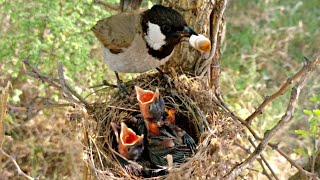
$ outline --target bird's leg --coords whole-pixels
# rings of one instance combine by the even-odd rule
[[[126,95],[128,95],[128,92],[126,87],[122,80],[119,78],[119,74],[115,71],[115,73],[117,80],[117,86],[119,89],[120,96],[123,97]]]
[[[171,79],[169,76],[170,75],[168,75],[161,70],[160,68],[156,68],[165,81],[169,87],[170,88],[172,88]]]
[[[98,88],[103,86],[107,86],[112,88],[116,88],[119,86],[110,83],[106,80],[103,80],[102,84],[95,85],[88,87],[91,88]]]

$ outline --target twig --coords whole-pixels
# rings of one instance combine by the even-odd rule
[[[316,160],[320,152],[319,145],[320,147],[319,140],[320,142],[320,137],[317,138],[319,139],[314,139],[314,148],[315,152],[312,157],[311,172],[314,173],[315,171],[315,166]]]
[[[9,81],[5,87],[0,87],[0,148],[2,148],[2,146],[5,140],[5,136],[4,123],[5,118],[8,106],[7,105],[9,97],[9,87],[11,86],[11,82]],[[1,157],[0,159],[0,165],[1,163]]]
[[[58,70],[59,82],[63,91],[70,100],[75,103],[78,104],[79,102],[73,97],[72,96],[68,90],[67,90],[65,81],[63,67],[61,63],[58,63]]]
[[[296,74],[295,73],[292,77],[288,78],[286,82],[281,86],[279,90],[270,96],[266,96],[262,104],[256,109],[254,113],[252,113],[246,120],[245,119],[246,123],[251,124],[253,119],[263,112],[264,108],[274,100],[278,97],[282,95],[291,84],[299,79],[305,74],[312,68],[319,64],[320,58],[320,56],[319,56],[313,61],[308,61],[306,58],[307,62]]]
[[[272,178],[268,173],[266,170],[266,169],[262,161],[262,159],[257,159],[257,160],[261,166],[263,170],[262,175],[263,173],[266,177],[267,176],[268,179],[271,180],[272,180]]]
[[[280,179],[276,176],[276,175],[271,167],[264,156],[265,155],[260,154],[260,157],[262,161],[263,161],[270,171],[276,180]],[[234,144],[244,150],[246,153],[251,154],[252,152],[251,153],[250,149],[244,147],[240,144],[235,142]],[[254,148],[256,148],[256,146],[252,139],[249,137],[247,137],[247,138]],[[268,172],[264,170],[265,168],[266,167],[262,167],[265,172],[262,173],[266,173],[265,174],[270,180],[269,176],[271,176],[267,173]],[[263,165],[264,164],[260,165],[263,166]]]
[[[261,141],[262,139],[262,138],[258,136],[258,135],[251,127],[251,126],[244,122],[246,121],[235,115],[226,105],[222,100],[221,104],[218,103],[220,102],[215,102],[222,108],[233,120],[240,121],[242,125],[243,125],[248,129],[255,139]],[[310,173],[309,172],[305,170],[300,166],[293,161],[290,157],[290,156],[285,153],[280,149],[278,148],[278,144],[274,144],[269,142],[268,145],[270,147],[274,150],[275,150],[287,160],[291,165],[295,167],[302,172],[306,174]],[[245,135],[243,135],[247,137],[249,136]],[[244,131],[243,133],[245,133]]]
[[[105,2],[102,0],[95,0],[95,3],[99,4],[103,6],[105,6],[103,7],[107,10],[112,10],[117,11],[121,9],[117,6],[106,2]]]
[[[23,172],[18,164],[14,158],[8,154],[1,148],[0,149],[0,154],[2,154],[8,158],[13,162],[15,166],[18,171],[18,174],[24,176],[26,178],[32,180],[37,179],[39,178],[34,178],[30,176]]]
[[[314,173],[311,173],[307,171],[300,166],[291,159],[289,155],[288,155],[280,149],[279,149],[277,145],[270,145],[270,142],[268,145],[271,147],[284,157],[291,165],[295,167],[300,171],[304,173],[306,175],[311,177],[315,175]]]
[[[279,179],[268,162],[267,161],[265,157],[263,156],[265,155],[260,154],[261,159],[265,164],[268,168],[273,176],[276,180],[280,180]],[[254,142],[251,138],[252,137],[248,137],[248,138],[249,141],[256,150],[257,147]],[[265,170],[263,166],[263,170],[264,170],[267,177],[269,178],[269,176],[267,175],[269,175]]]
[[[301,90],[304,86],[308,75],[310,71],[305,71],[307,72],[302,74],[300,80],[297,84],[292,90],[291,96],[289,102],[286,112],[276,126],[275,126],[270,130],[266,131],[263,138],[258,146],[255,150],[245,161],[238,165],[225,176],[225,179],[234,179],[244,170],[250,167],[252,164],[257,158],[264,150],[273,136],[275,136],[279,131],[282,128],[293,118],[293,115]],[[314,176],[314,174],[310,173],[306,174],[309,176]]]
[[[28,66],[32,71],[27,71],[26,73],[32,77],[37,78],[45,82],[54,87],[57,89],[62,90],[67,97],[71,97],[72,98],[68,100],[74,103],[80,103],[71,96],[66,95],[69,93],[70,93],[74,96],[89,109],[91,108],[91,105],[74,90],[68,85],[66,83],[64,80],[64,75],[62,65],[58,65],[58,71],[60,79],[61,80],[54,78],[41,74],[41,73],[39,70],[31,65],[28,60],[24,60],[24,64]]]
[[[59,83],[58,79],[54,79],[52,78],[41,74],[39,70],[31,65],[28,60],[24,60],[24,64],[28,66],[32,71],[26,71],[26,75],[27,74],[32,77],[37,78],[44,82],[45,82],[54,87],[59,89],[62,87],[59,84]]]

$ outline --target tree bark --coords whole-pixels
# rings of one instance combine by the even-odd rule
[[[193,76],[206,77],[210,86],[217,89],[220,72],[221,45],[222,45],[224,30],[224,24],[222,18],[227,1],[228,0],[161,0],[161,4],[165,6],[169,6],[177,10],[182,13],[189,26],[193,28],[198,34],[203,34],[211,40],[212,47],[211,54],[202,54],[191,47],[187,41],[183,41],[180,46],[177,46],[171,60],[166,64],[165,69],[171,75],[187,74]]]

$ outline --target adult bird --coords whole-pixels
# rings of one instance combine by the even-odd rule
[[[133,11],[120,13],[99,21],[91,29],[97,38],[103,45],[103,58],[105,63],[114,71],[117,78],[117,85],[122,93],[126,91],[124,84],[120,79],[118,73],[142,73],[156,68],[163,76],[164,74],[159,68],[160,66],[165,64],[173,53],[175,46],[180,42],[183,37],[189,37],[192,35],[198,35],[195,31],[189,27],[181,14],[174,9],[160,5],[154,5],[152,8],[143,12]],[[132,10],[136,10],[138,6],[142,2],[135,0],[128,1],[122,0],[120,4],[123,6],[121,8],[124,12],[130,5]]]

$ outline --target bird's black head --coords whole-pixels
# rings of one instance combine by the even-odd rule
[[[189,27],[181,14],[175,10],[171,8],[166,7],[159,5],[155,5],[150,9],[144,12],[142,16],[142,26],[146,42],[149,49],[149,53],[155,57],[161,59],[171,54],[174,48],[180,41],[182,37],[189,37],[193,34],[198,34]]]

